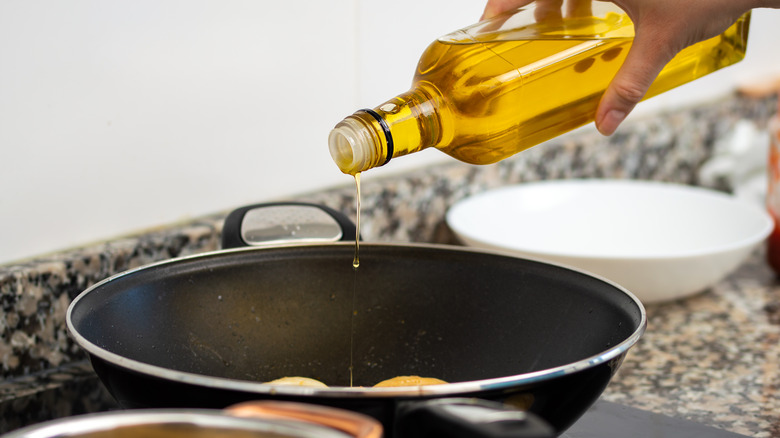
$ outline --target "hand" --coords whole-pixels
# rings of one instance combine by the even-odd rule
[[[611,0],[628,14],[635,26],[635,38],[624,63],[611,82],[602,97],[595,116],[596,126],[603,135],[611,135],[630,112],[643,98],[652,83],[667,63],[679,52],[686,47],[722,33],[743,14],[752,8],[761,6],[780,7],[780,0]],[[554,12],[569,15],[588,9],[590,0],[570,0],[564,5],[565,0],[536,0],[537,20],[543,16],[548,17]],[[503,12],[527,5],[532,0],[487,0],[483,20]]]

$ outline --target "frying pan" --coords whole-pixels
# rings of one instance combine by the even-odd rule
[[[246,207],[231,214],[226,221],[223,241],[257,245],[165,261],[116,275],[87,289],[72,302],[67,315],[68,328],[79,345],[87,351],[97,375],[121,405],[128,408],[220,408],[247,400],[297,401],[348,409],[372,416],[381,422],[387,436],[554,436],[563,432],[599,397],[632,345],[637,342],[647,325],[643,306],[632,294],[613,283],[573,269],[492,252],[441,245],[360,243],[360,269],[353,269],[354,242],[339,242],[355,232],[340,213],[313,205],[279,204]],[[451,383],[441,385],[394,388],[370,388],[377,382],[399,375],[435,377]],[[265,382],[285,376],[305,376],[325,382],[330,388],[270,385]],[[300,237],[314,243],[289,243]],[[284,224],[284,217],[295,217],[293,224]]]

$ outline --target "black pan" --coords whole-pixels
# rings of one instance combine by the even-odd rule
[[[77,342],[88,352],[95,370],[112,395],[126,408],[176,407],[221,408],[242,401],[264,399],[307,402],[354,410],[378,418],[389,436],[502,436],[510,418],[534,426],[521,411],[539,416],[553,431],[527,436],[557,435],[568,427],[598,398],[630,348],[640,337],[646,325],[645,310],[635,297],[617,285],[584,273],[546,263],[452,246],[372,244],[360,243],[360,270],[353,270],[354,243],[343,242],[234,249],[167,261],[120,274],[89,288],[72,302],[66,321]],[[436,377],[452,383],[436,386],[376,389],[370,387],[381,380],[401,375]],[[325,382],[330,388],[272,386],[262,383],[285,376],[306,376]],[[494,409],[493,401],[522,410],[473,415],[475,409]],[[353,369],[354,387],[350,387],[350,365]],[[446,432],[458,426],[461,432]]]

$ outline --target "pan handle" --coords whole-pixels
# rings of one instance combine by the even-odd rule
[[[451,438],[553,438],[557,435],[552,427],[531,413],[510,408],[500,403],[482,399],[462,398],[447,398],[405,403],[399,409],[395,436],[410,438],[422,438],[434,436],[441,436]]]
[[[339,241],[354,241],[356,236],[356,227],[346,215],[334,209],[317,204],[297,202],[277,202],[251,205],[239,208],[231,212],[225,220],[222,235],[222,249],[252,246],[269,246],[293,243],[323,243]]]

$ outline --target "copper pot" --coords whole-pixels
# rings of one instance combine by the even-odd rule
[[[166,409],[117,411],[77,416],[55,420],[9,432],[3,438],[41,438],[68,437],[91,438],[128,438],[133,437],[156,438],[362,438],[380,438],[383,430],[376,420],[360,414],[339,409],[298,403],[257,401],[244,403],[229,407],[224,410],[198,410]]]

